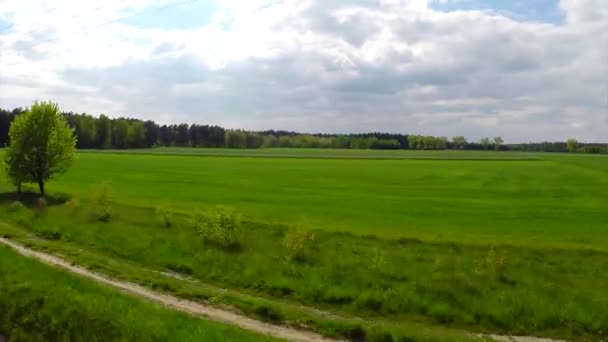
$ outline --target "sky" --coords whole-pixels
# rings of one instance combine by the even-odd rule
[[[463,135],[474,141],[484,137],[501,136],[509,143],[575,138],[584,142],[608,142],[608,0],[268,0],[115,0],[95,1],[73,0],[0,0],[0,108],[26,107],[36,100],[58,101],[61,110],[151,119],[164,124],[185,122],[254,130],[279,129],[313,133],[383,132],[445,136]]]

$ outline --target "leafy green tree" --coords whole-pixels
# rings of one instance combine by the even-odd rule
[[[577,151],[578,145],[578,141],[575,139],[568,139],[567,142],[567,150],[572,153]]]
[[[436,144],[435,148],[438,150],[444,150],[447,148],[448,144],[448,138],[446,137],[440,137],[436,139]]]
[[[145,141],[146,147],[152,147],[158,144],[159,143],[160,131],[160,127],[153,121],[148,120],[144,123],[145,129]]]
[[[145,147],[146,143],[146,129],[143,122],[139,121],[133,121],[129,124],[128,129],[127,144],[129,148],[141,148]]]
[[[175,145],[178,146],[189,146],[190,142],[189,125],[187,124],[181,124],[177,126],[175,140]]]
[[[114,119],[112,132],[113,142],[114,147],[121,149],[128,147],[129,123],[124,119],[119,119],[115,120]]]
[[[268,135],[263,137],[263,142],[262,147],[266,148],[273,147],[277,147],[278,145],[278,139],[273,135]]]
[[[11,113],[7,111],[0,109],[0,147],[3,147],[8,145],[8,136],[10,124],[13,118]]]
[[[79,148],[94,148],[97,138],[97,128],[94,117],[84,114],[83,115],[79,115],[76,121],[77,125],[76,132],[77,139],[77,143]]]
[[[102,114],[96,122],[97,130],[97,139],[96,148],[103,149],[107,148],[111,148],[112,144],[112,122],[110,118]]]
[[[248,132],[247,134],[246,132],[246,147],[249,148],[258,148],[262,146],[263,142],[263,140],[261,136],[257,133],[252,132]]]
[[[484,150],[487,150],[491,144],[491,142],[489,138],[485,137],[480,140],[480,144],[481,144]]]
[[[56,175],[66,172],[73,160],[76,141],[74,133],[69,127],[66,120],[60,113],[57,104],[49,102],[35,102],[30,109],[15,118],[10,128],[10,145],[5,155],[5,161],[7,168],[7,174],[12,183],[16,185],[19,192],[23,183],[29,182],[38,184],[41,194],[45,194],[44,183]]]
[[[467,141],[465,137],[463,136],[456,136],[452,138],[452,141],[456,149],[463,149],[466,147],[467,143]]]
[[[503,140],[501,137],[494,137],[493,142],[494,140],[494,146],[496,151],[499,151],[504,141]]]
[[[238,130],[227,130],[226,133],[225,137],[226,141],[226,147],[231,148],[245,148],[246,146],[246,133],[242,131]]]

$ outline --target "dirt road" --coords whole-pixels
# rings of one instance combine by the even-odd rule
[[[243,329],[274,337],[291,341],[305,342],[314,341],[337,341],[326,338],[313,332],[300,330],[283,326],[270,324],[252,319],[233,312],[191,301],[180,299],[176,297],[156,292],[139,285],[128,282],[114,280],[100,274],[72,264],[65,260],[48,254],[29,249],[4,238],[0,238],[0,243],[9,246],[22,255],[38,260],[46,264],[58,267],[96,282],[107,285],[136,296],[192,315],[204,317],[211,320],[236,326]]]
[[[73,264],[63,259],[46,253],[38,252],[4,238],[0,238],[0,243],[10,247],[22,255],[35,259],[49,265],[61,268],[67,271],[106,285],[116,288],[124,292],[176,310],[215,321],[236,326],[243,329],[274,337],[291,341],[303,342],[316,341],[338,341],[333,339],[327,338],[313,332],[268,323],[252,319],[234,312],[191,301],[180,299],[176,297],[156,292],[140,285],[128,282],[115,280],[103,275]],[[559,340],[522,336],[478,335],[480,339],[484,338],[502,342],[567,342]],[[2,336],[0,336],[0,342],[2,341]]]

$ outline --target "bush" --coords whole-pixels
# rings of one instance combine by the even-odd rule
[[[239,233],[241,222],[241,216],[233,209],[219,206],[212,210],[206,213],[196,213],[193,220],[198,233],[207,241],[221,246],[225,248],[235,249],[240,247]]]
[[[173,218],[172,214],[170,210],[163,206],[158,206],[156,209],[156,215],[157,219],[161,225],[162,227],[169,228],[173,225]]]
[[[20,201],[14,201],[8,206],[8,210],[12,213],[11,218],[15,223],[21,226],[29,229],[33,227],[34,216],[30,210]]]
[[[51,241],[57,240],[61,240],[63,236],[62,237],[62,233],[58,230],[54,228],[47,228],[43,227],[41,228],[37,228],[36,231],[36,235],[37,235],[42,238],[48,240],[53,240]]]
[[[502,253],[497,253],[494,247],[490,245],[490,248],[483,258],[479,261],[477,269],[476,268],[477,273],[484,273],[484,271],[496,275],[499,280],[508,280],[507,271],[507,258],[504,252]]]
[[[111,198],[111,187],[107,184],[103,184],[96,187],[93,192],[94,196],[94,210],[93,214],[95,215],[96,219],[102,222],[108,222],[112,219]]]
[[[15,201],[11,203],[8,208],[10,212],[16,213],[19,212],[23,212],[28,209],[23,205],[23,203],[19,201]]]
[[[284,245],[286,249],[286,259],[289,261],[304,261],[306,257],[307,252],[315,242],[316,237],[314,233],[299,227],[290,229],[287,234],[285,240]]]

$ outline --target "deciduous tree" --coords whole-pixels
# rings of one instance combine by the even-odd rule
[[[494,140],[494,146],[496,151],[499,151],[504,141],[503,140],[501,137],[494,137],[493,142]]]
[[[76,142],[75,134],[69,127],[66,120],[59,112],[58,105],[50,102],[35,102],[30,109],[15,118],[10,128],[10,145],[5,154],[5,161],[7,169],[7,174],[12,183],[20,190],[23,183],[32,182],[38,184],[41,194],[45,193],[44,183],[54,176],[65,172],[69,167],[73,159]]]

